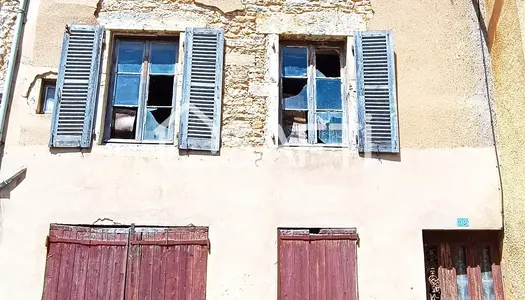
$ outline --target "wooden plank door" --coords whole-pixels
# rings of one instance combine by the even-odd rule
[[[278,245],[279,259],[279,300],[357,300],[357,280],[356,269],[357,258],[356,253],[357,245],[357,235],[354,229],[322,229],[318,230],[300,229],[280,229],[279,234],[279,241]]]
[[[135,228],[131,234],[127,274],[126,291],[125,300],[205,300],[206,294],[206,283],[207,259],[209,246],[208,237],[208,229],[201,227],[180,227],[176,228]]]
[[[126,258],[126,247],[128,236],[128,228],[96,228],[90,227],[58,225],[52,224],[50,229],[43,295],[43,300],[122,300],[124,293],[124,281]]]

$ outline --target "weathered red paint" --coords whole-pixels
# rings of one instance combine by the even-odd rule
[[[50,228],[49,245],[44,286],[43,300],[179,300],[205,300],[207,255],[209,246],[207,228],[197,227],[155,228],[138,228],[130,234],[130,228],[123,227],[119,228],[54,225]]]
[[[500,233],[496,231],[434,231],[430,232],[425,232],[423,237],[425,245],[434,245],[438,247],[439,278],[441,290],[441,300],[458,300],[457,283],[455,267],[452,262],[452,258],[451,247],[459,245],[465,247],[469,293],[470,300],[483,300],[483,294],[479,250],[483,247],[489,247],[492,260],[492,277],[494,284],[494,294],[496,300],[504,300],[502,276],[501,271],[501,257],[499,249]]]
[[[125,244],[109,245],[109,242],[127,241],[127,233],[117,232],[108,233],[105,229],[85,227],[57,225],[51,225],[44,287],[43,300],[59,300],[66,299],[83,300],[87,299],[92,300],[120,300],[124,297],[122,289],[126,248]],[[90,241],[102,241],[102,243],[90,243]]]
[[[305,229],[296,230],[279,230],[279,300],[352,300],[357,299],[356,258],[356,247],[357,235],[354,230],[343,229],[333,230],[322,230],[317,233],[311,233]]]
[[[478,249],[477,244],[472,243],[466,248],[467,260],[467,272],[469,287],[469,292],[470,300],[483,300],[481,277],[480,261]]]
[[[205,296],[208,247],[208,230],[204,228],[139,228],[132,235],[129,248],[126,294],[125,300],[204,300]]]

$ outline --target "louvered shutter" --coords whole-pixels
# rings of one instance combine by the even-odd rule
[[[358,107],[359,131],[359,152],[376,152],[399,153],[399,147],[396,92],[395,79],[395,66],[392,33],[391,31],[373,31],[369,32],[356,32],[355,47]]]
[[[50,142],[50,147],[88,148],[91,146],[94,111],[98,92],[100,63],[103,33],[103,27],[95,26],[71,25],[66,30],[64,37],[55,98],[57,103],[54,108]]]
[[[183,93],[179,139],[179,149],[218,151],[220,147],[220,137],[223,65],[224,33],[219,29],[188,28],[186,32],[184,77],[183,84]]]

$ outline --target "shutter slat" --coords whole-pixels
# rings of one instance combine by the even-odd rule
[[[98,90],[100,61],[103,32],[103,27],[97,26],[71,25],[64,35],[61,60],[57,85],[57,104],[54,108],[50,142],[50,147],[64,147],[87,148],[91,146],[93,116]]]
[[[359,131],[359,151],[364,152],[386,152],[395,153],[399,152],[396,92],[395,87],[395,72],[393,44],[391,31],[372,31],[370,32],[357,32],[355,39],[357,80]]]
[[[186,45],[181,122],[179,138],[179,149],[204,150],[216,152],[220,149],[220,128],[222,93],[222,74],[223,66],[224,34],[222,30],[212,29],[189,28],[186,32]]]

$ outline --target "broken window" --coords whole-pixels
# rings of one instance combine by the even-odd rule
[[[106,127],[106,140],[112,141],[127,140],[138,142],[144,141],[163,142],[173,142],[173,126],[175,74],[178,51],[178,42],[174,40],[153,40],[117,39],[115,43],[111,106],[109,115],[110,119]]]
[[[499,247],[499,231],[478,231],[474,232],[462,231],[425,231],[423,234],[426,278],[427,286],[427,300],[451,299],[466,300],[490,300],[503,299],[503,289],[501,269],[501,261]]]
[[[315,144],[338,145],[343,144],[343,117],[341,69],[341,56],[343,52],[342,47],[338,46],[312,45],[299,46],[293,45],[286,45],[282,47],[281,110],[281,125],[287,141],[280,141],[284,144],[289,145]]]
[[[42,83],[42,90],[40,98],[40,100],[38,108],[38,113],[43,114],[49,114],[53,113],[54,106],[55,100],[56,85],[56,81],[54,80],[43,80]]]

